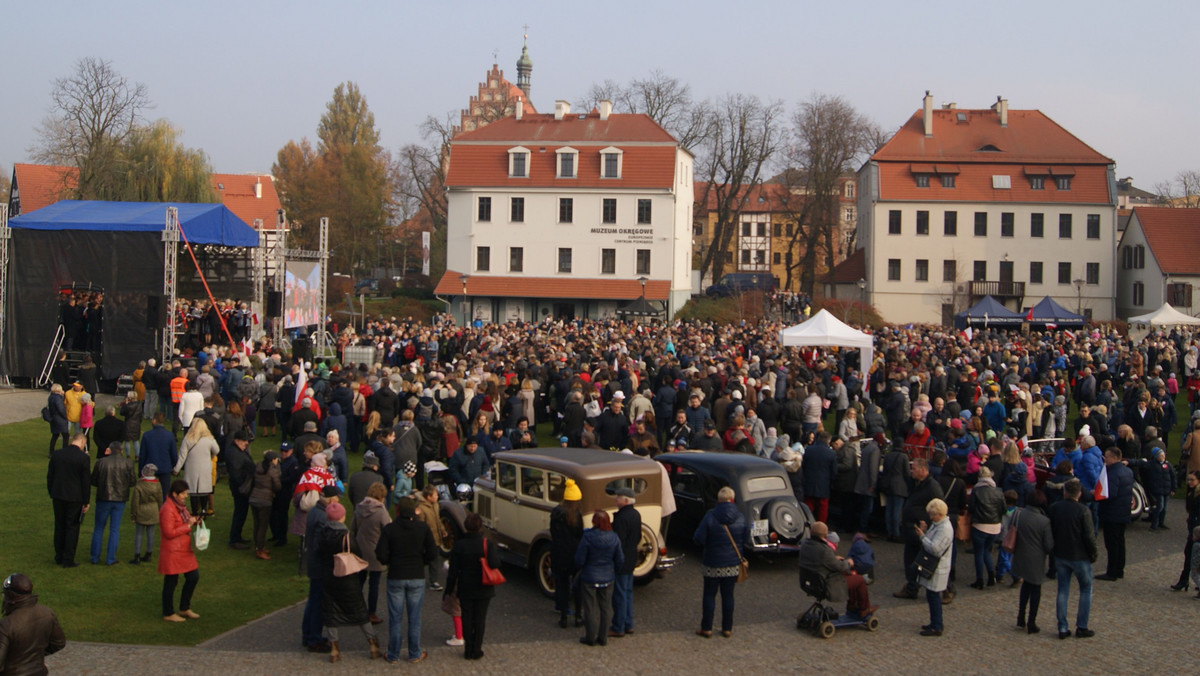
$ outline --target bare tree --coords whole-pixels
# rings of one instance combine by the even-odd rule
[[[1179,172],[1172,180],[1159,183],[1155,185],[1155,191],[1162,206],[1188,208],[1200,208],[1200,171],[1194,170],[1185,170]]]
[[[8,203],[11,186],[10,179],[11,173],[0,164],[0,197],[6,205]]]
[[[589,110],[603,100],[612,101],[617,112],[646,114],[675,137],[683,148],[692,150],[699,140],[705,127],[709,123],[706,104],[694,102],[689,86],[659,70],[654,70],[645,78],[632,80],[628,85],[622,85],[611,80],[593,84],[580,103],[582,109]]]
[[[789,285],[795,270],[800,275],[801,289],[811,295],[814,290],[819,255],[823,253],[823,268],[828,271],[834,267],[843,240],[840,230],[840,200],[843,178],[854,170],[855,165],[878,146],[883,137],[883,132],[842,97],[813,93],[792,116],[792,143],[787,152],[787,161],[792,169],[781,173],[781,182],[788,188],[789,210],[796,226],[788,248],[792,259],[786,270]]]
[[[736,94],[728,96],[707,108],[700,134],[701,144],[698,149],[695,171],[698,179],[708,182],[703,192],[695,197],[697,203],[709,205],[715,214],[712,243],[700,260],[700,275],[710,274],[715,281],[722,275],[741,213],[747,202],[751,188],[762,181],[762,173],[780,149],[784,134],[780,121],[783,111],[783,104],[777,101],[763,102],[753,96]]]
[[[401,148],[391,168],[395,190],[394,200],[399,204],[407,219],[417,219],[429,228],[431,235],[431,277],[438,277],[445,270],[445,251],[447,216],[447,197],[444,189],[449,153],[449,144],[454,132],[452,117],[448,114],[444,120],[429,116],[420,127],[425,144],[410,144]]]
[[[76,61],[74,72],[69,76],[55,80],[51,93],[52,104],[49,113],[38,129],[39,140],[30,150],[39,162],[72,166],[80,170],[75,190],[78,197],[86,197],[99,190],[107,189],[121,178],[120,148],[142,119],[142,112],[151,106],[145,86],[139,83],[131,83],[114,69],[110,61],[88,57]]]

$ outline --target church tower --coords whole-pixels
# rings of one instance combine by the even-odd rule
[[[530,79],[532,67],[532,61],[528,55],[527,44],[527,32],[524,36],[524,41],[522,53],[516,64],[518,76],[517,81],[517,86],[524,92],[526,101],[530,100],[530,94],[531,84]]]

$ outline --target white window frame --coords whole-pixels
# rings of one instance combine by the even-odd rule
[[[531,172],[530,162],[531,158],[531,153],[529,149],[522,146],[511,148],[507,151],[509,156],[508,169],[508,174],[510,178],[530,178]],[[524,166],[525,172],[523,175],[516,175],[514,172],[514,157],[519,154],[525,154]]]
[[[556,178],[563,179],[573,179],[578,178],[579,172],[578,151],[570,147],[556,149]],[[563,155],[572,155],[573,165],[573,173],[569,176],[562,174],[562,159]]]
[[[623,172],[623,151],[619,148],[610,146],[599,151],[601,156],[600,169],[600,175],[602,179],[620,179]],[[617,157],[617,176],[605,176],[606,156],[614,153]]]

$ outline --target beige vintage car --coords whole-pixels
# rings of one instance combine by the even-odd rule
[[[667,556],[665,541],[660,532],[663,483],[659,464],[646,458],[604,450],[556,447],[504,451],[494,454],[491,475],[476,480],[470,508],[481,516],[488,533],[503,550],[502,556],[505,561],[533,570],[543,594],[553,596],[554,580],[550,565],[550,540],[549,523],[551,510],[560,503],[566,480],[573,479],[581,490],[585,529],[591,526],[591,513],[600,508],[615,514],[614,491],[629,486],[636,495],[636,507],[642,518],[642,536],[638,548],[639,559],[634,571],[635,580],[649,581],[657,571],[671,568],[679,558]],[[459,502],[442,501],[443,518],[451,536],[461,533],[466,511]]]

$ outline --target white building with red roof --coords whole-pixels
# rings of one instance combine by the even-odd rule
[[[1115,255],[1117,202],[1114,163],[1037,110],[1010,110],[1005,99],[986,109],[958,109],[954,103],[935,109],[927,91],[922,106],[859,170],[858,245],[864,249],[868,299],[889,322],[951,323],[953,315],[988,294],[1017,312],[1048,296],[1099,321],[1114,318],[1116,285]]]
[[[1193,300],[1195,287],[1200,286],[1200,209],[1138,206],[1133,209],[1117,250],[1118,279],[1117,310],[1121,318],[1143,314],[1159,308],[1165,302],[1188,315],[1196,315],[1200,305]]]
[[[464,297],[468,316],[481,322],[610,317],[642,298],[672,314],[690,297],[692,182],[692,157],[672,136],[645,114],[613,114],[609,101],[586,113],[571,113],[568,102],[557,101],[554,114],[518,114],[456,136],[451,143],[446,183],[448,201],[447,271],[435,289],[439,295],[456,297],[454,312],[461,317]]]

